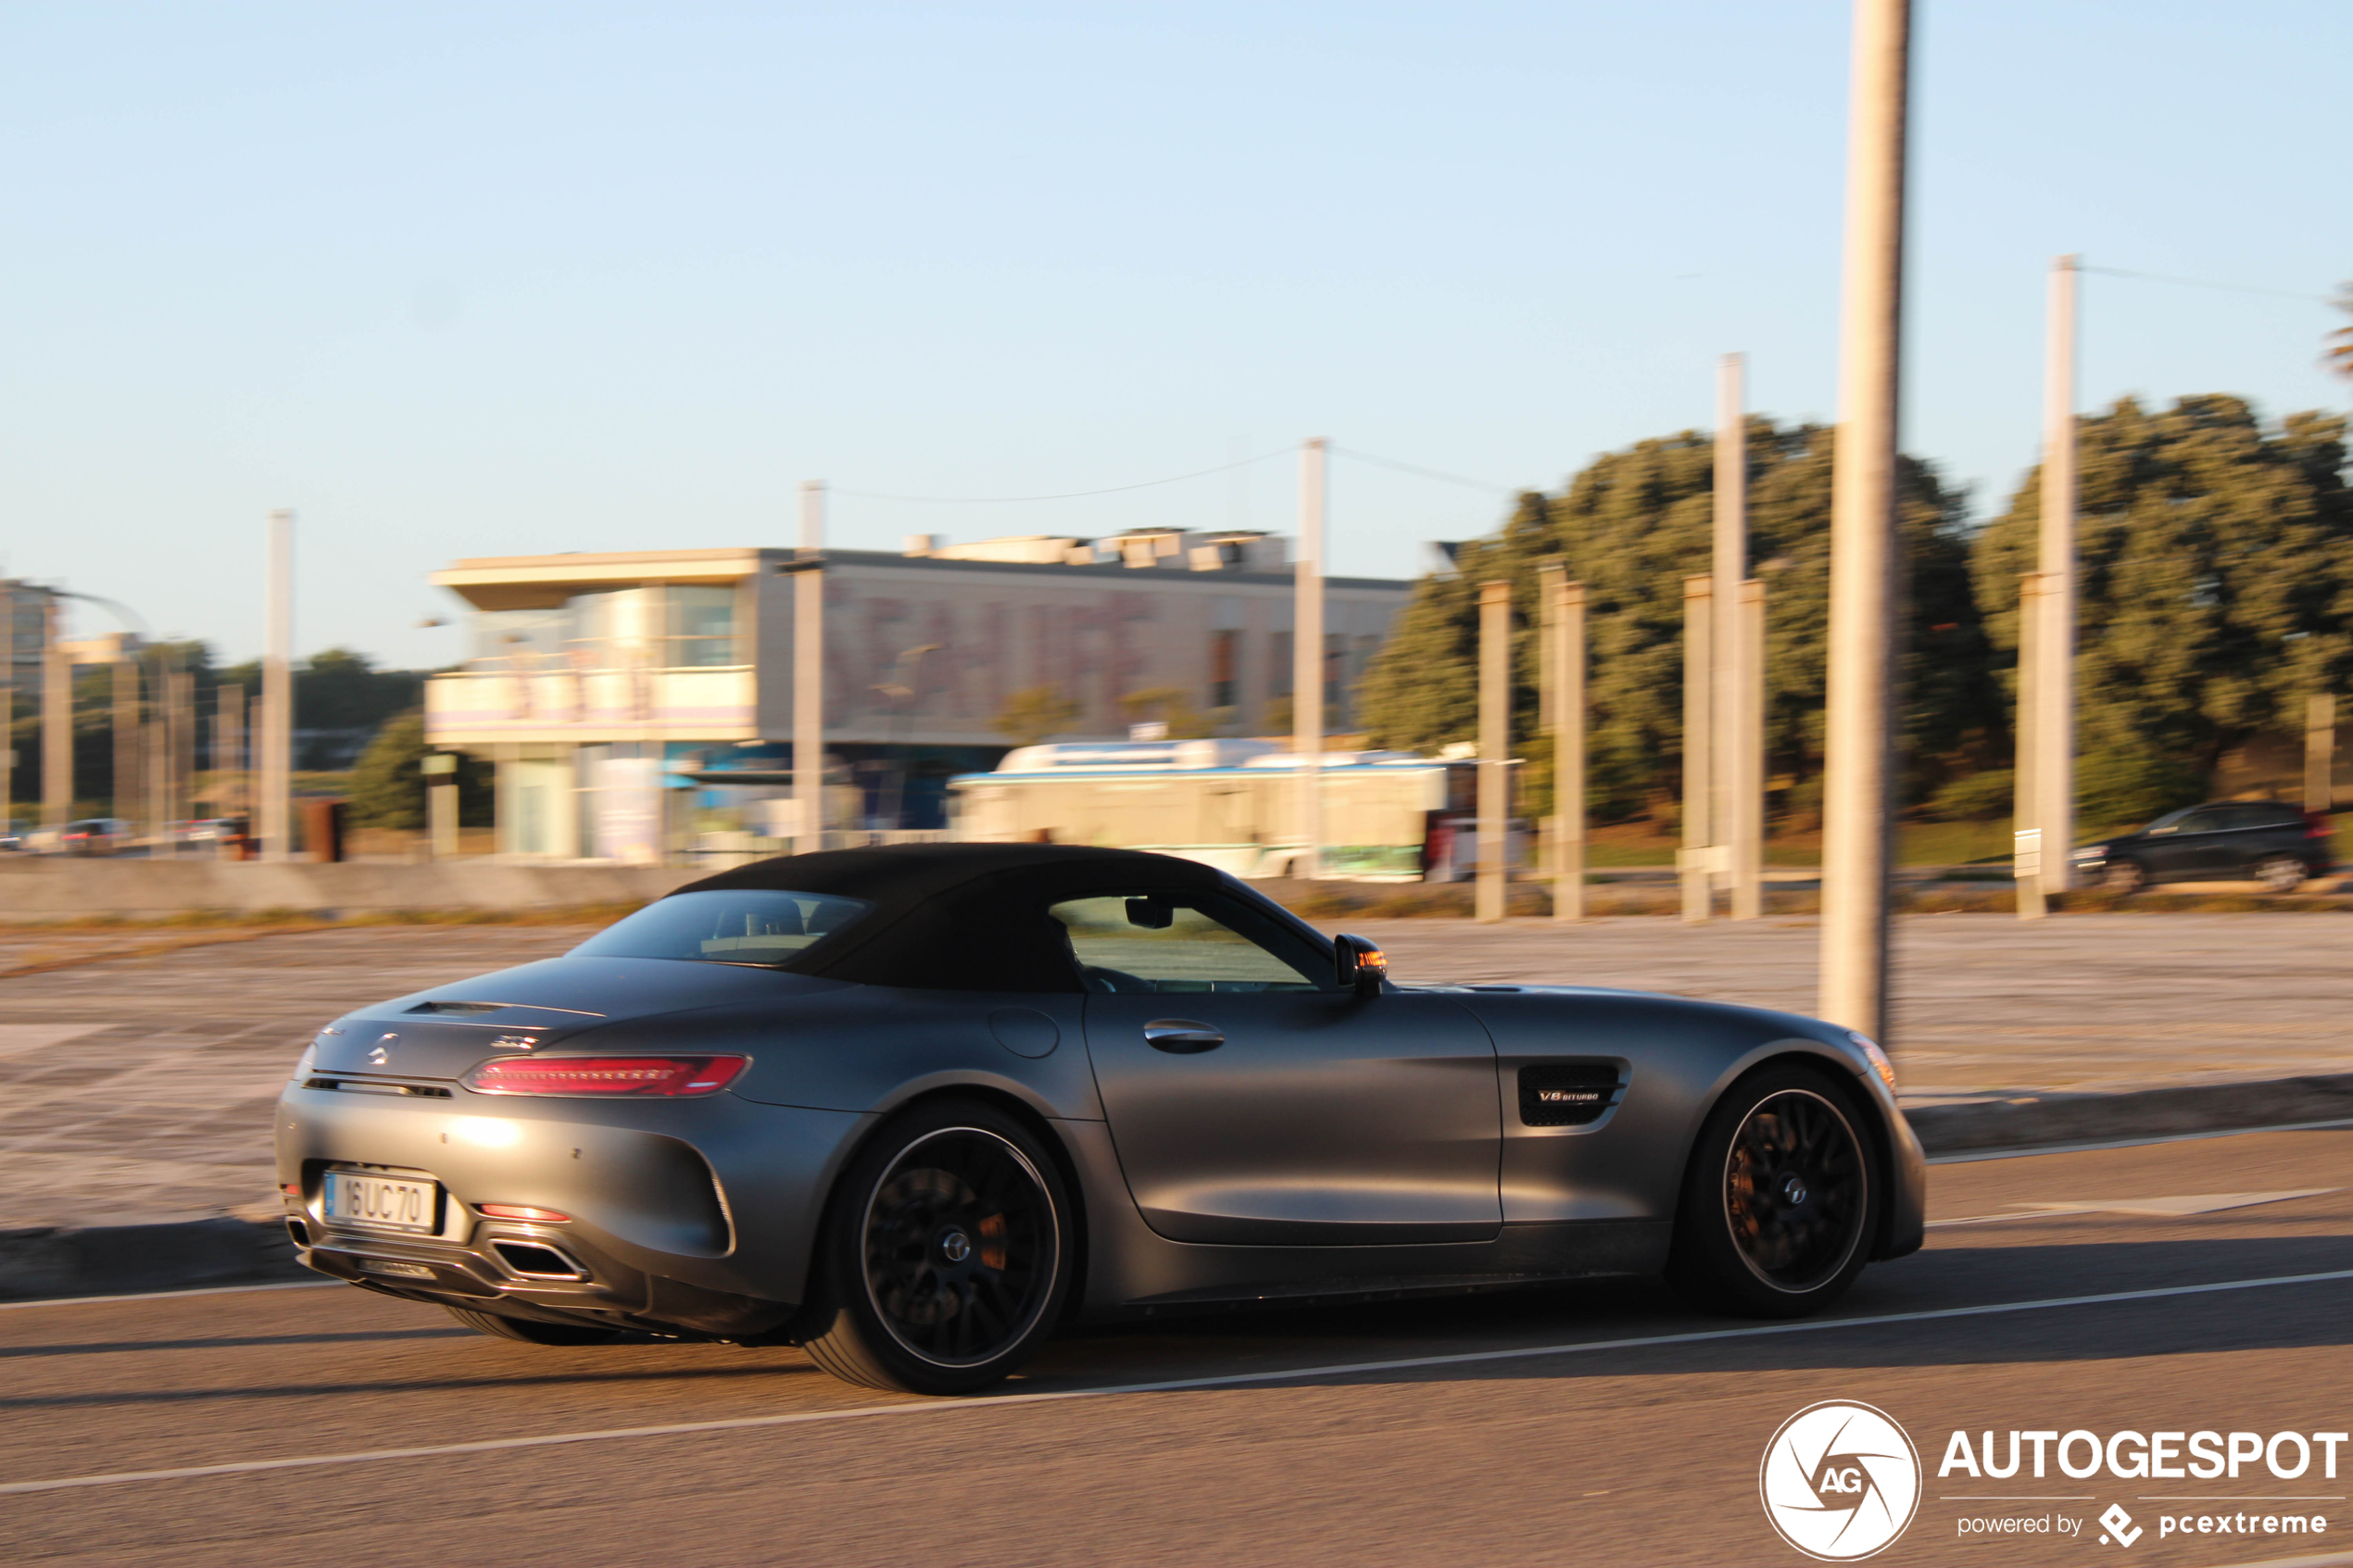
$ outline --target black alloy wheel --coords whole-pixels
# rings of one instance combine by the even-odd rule
[[[1687,1175],[1669,1269],[1670,1280],[1700,1304],[1749,1316],[1794,1316],[1817,1311],[1843,1294],[1864,1265],[1879,1202],[1872,1150],[1861,1131],[1863,1111],[1857,1097],[1820,1071],[1783,1065],[1756,1072],[1726,1094],[1707,1119]]]
[[[947,1102],[921,1109],[870,1143],[836,1189],[820,1250],[817,1283],[802,1333],[804,1348],[824,1369],[851,1383],[926,1394],[964,1394],[999,1382],[1029,1359],[1054,1327],[1069,1288],[1073,1248],[1069,1204],[1054,1162],[1030,1132],[1012,1117],[981,1103]]]
[[[2138,892],[2147,885],[2150,879],[2145,870],[2135,862],[2129,860],[2117,860],[2108,865],[2101,883],[2106,891],[2121,896],[2128,896]]]
[[[2267,893],[2284,894],[2295,892],[2308,877],[2307,869],[2302,861],[2290,855],[2271,855],[2259,859],[2252,869],[2252,876]]]

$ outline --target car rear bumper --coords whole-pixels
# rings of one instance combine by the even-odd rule
[[[444,1083],[405,1094],[287,1086],[276,1115],[278,1172],[291,1233],[305,1264],[334,1276],[411,1297],[734,1337],[777,1328],[804,1296],[806,1267],[824,1196],[867,1118],[852,1113],[755,1104],[726,1094],[684,1100],[594,1102],[570,1098],[480,1096]],[[388,1232],[328,1223],[321,1210],[323,1173],[331,1167],[363,1167],[438,1184],[442,1202],[428,1233]],[[494,1219],[479,1212],[484,1203],[531,1207],[569,1216],[560,1223]]]

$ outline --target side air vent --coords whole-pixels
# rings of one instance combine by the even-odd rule
[[[1620,1070],[1615,1062],[1598,1060],[1524,1066],[1518,1073],[1519,1112],[1524,1126],[1583,1125],[1597,1120],[1617,1098],[1621,1089]]]
[[[444,1001],[427,1001],[406,1010],[413,1014],[462,1017],[503,1010],[508,1004],[481,1002]]]

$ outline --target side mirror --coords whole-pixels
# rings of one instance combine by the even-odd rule
[[[1386,957],[1375,944],[1365,937],[1344,934],[1336,937],[1337,976],[1340,987],[1353,990],[1360,998],[1379,996],[1388,968]]]

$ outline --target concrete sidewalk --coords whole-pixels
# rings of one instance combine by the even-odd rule
[[[0,980],[0,1295],[132,1287],[144,1263],[197,1234],[113,1227],[201,1226],[213,1264],[173,1263],[180,1284],[268,1269],[253,1230],[276,1220],[270,1147],[271,1107],[289,1069],[318,1025],[356,1005],[566,950],[585,928],[385,926],[308,932],[97,961]],[[1897,1011],[1892,1040],[1908,1106],[1926,1138],[1949,1150],[2352,1116],[2353,924],[2328,914],[2067,916],[2028,925],[1996,915],[1926,915],[1898,921]],[[1695,927],[1629,917],[1569,926],[1431,920],[1350,922],[1386,947],[1401,981],[1525,981],[1654,989],[1805,1011],[1814,1007],[1816,922],[1803,918]]]

